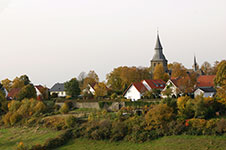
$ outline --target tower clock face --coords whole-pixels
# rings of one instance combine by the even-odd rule
[[[1,14],[4,10],[5,9],[6,9],[11,1],[12,0],[0,0],[0,12]]]

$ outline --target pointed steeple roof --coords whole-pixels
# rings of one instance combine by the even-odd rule
[[[158,32],[157,37],[157,39],[155,49],[163,49],[160,41],[159,34]]]
[[[157,39],[155,49],[155,53],[153,57],[152,61],[159,60],[166,60],[166,59],[164,55],[162,50],[163,50],[160,40],[159,35],[159,33],[157,33]]]

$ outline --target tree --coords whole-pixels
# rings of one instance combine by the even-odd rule
[[[30,84],[30,80],[28,76],[26,75],[22,75],[22,77],[21,75],[19,79],[23,82],[24,85],[26,85]]]
[[[213,71],[213,68],[212,68],[210,63],[206,61],[202,64],[201,69],[204,73],[206,75],[211,75]]]
[[[186,76],[187,72],[186,74],[186,68],[180,63],[174,62],[171,67],[172,69],[172,75],[171,76],[175,78],[182,77]]]
[[[163,79],[164,74],[165,72],[162,64],[159,64],[155,67],[153,75],[153,79]]]
[[[7,78],[7,79],[1,81],[2,84],[4,88],[8,91],[10,91],[12,87],[12,81]]]
[[[149,68],[145,68],[139,67],[140,68],[134,67],[129,67],[126,66],[122,67],[114,68],[114,69],[111,73],[107,74],[107,84],[114,92],[118,93],[122,93],[130,84],[134,82],[138,82],[144,79],[149,79],[150,77],[150,73]]]
[[[20,78],[16,77],[13,81],[12,88],[20,88],[24,87],[24,83],[21,79],[20,81]]]
[[[98,83],[94,86],[95,92],[94,96],[97,97],[102,97],[107,96],[107,94],[108,90],[106,86],[103,82],[100,82]]]
[[[151,130],[152,128],[156,129],[161,128],[159,129],[164,129],[164,130],[168,128],[166,124],[172,120],[174,116],[173,110],[170,106],[169,108],[166,104],[157,104],[159,105],[155,105],[152,109],[149,110],[145,116],[145,119],[148,127],[146,128]]]
[[[226,60],[224,60],[220,62],[217,68],[217,73],[215,79],[214,78],[215,85],[217,88],[217,95],[220,99],[219,102],[223,104],[226,104]]]
[[[37,97],[35,88],[34,87],[32,84],[27,84],[29,85],[24,86],[19,93],[17,97],[18,100],[22,100],[26,98],[30,99],[31,98],[36,98]]]
[[[89,84],[93,84],[97,82],[99,82],[99,78],[97,74],[96,75],[95,71],[91,70],[86,77],[83,82],[83,84],[82,89],[86,89],[88,85]]]
[[[72,78],[72,79],[64,84],[65,90],[67,94],[74,98],[77,98],[80,94],[81,91],[79,87],[79,83],[77,79],[76,78]]]

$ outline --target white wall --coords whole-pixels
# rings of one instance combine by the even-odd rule
[[[205,92],[200,89],[197,89],[194,93],[195,97],[196,97],[203,94],[203,97],[213,97],[215,93],[213,92]]]
[[[176,97],[177,95],[177,87],[173,84],[171,80],[168,80],[165,87],[162,91],[165,91],[166,90],[169,85],[170,87],[170,84],[173,85],[169,88],[171,88],[172,92],[171,96],[175,95]],[[162,98],[167,98],[167,96],[166,95],[162,95]]]
[[[58,95],[58,97],[66,97],[67,96],[65,91],[56,91],[54,92],[50,92],[50,95],[54,94],[52,93],[57,93]]]
[[[141,99],[141,95],[139,91],[132,85],[127,91],[125,95],[124,96],[125,98],[130,99],[133,101],[138,101],[136,100]]]

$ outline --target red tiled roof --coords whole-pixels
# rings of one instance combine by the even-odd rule
[[[143,84],[143,83],[140,82],[137,82],[132,84],[140,93],[143,93],[148,90],[147,89]]]
[[[22,89],[16,88],[12,89],[11,88],[10,92],[9,92],[7,97],[11,98],[15,98],[20,91]]]
[[[132,86],[133,86],[141,93],[143,93],[148,90],[143,84],[142,82],[136,82],[134,83],[133,83],[124,91],[123,96],[125,95],[130,88]]]
[[[165,87],[166,82],[160,79],[158,80],[144,80],[142,81],[146,81],[147,84],[153,89],[164,89]]]
[[[214,81],[215,75],[201,75],[203,76],[199,76],[197,80],[197,87],[214,87]]]

